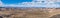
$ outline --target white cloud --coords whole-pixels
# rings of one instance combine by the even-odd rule
[[[6,6],[11,7],[56,7],[56,5],[52,4],[54,5],[52,5],[46,2],[45,3],[37,2],[33,2],[35,1],[31,2],[26,2],[15,4],[2,4],[2,6],[0,6],[1,7],[8,7]],[[49,2],[52,3],[54,2]],[[57,6],[57,7],[58,7],[59,6]]]
[[[3,3],[0,1],[0,5],[1,7]]]
[[[15,4],[4,4],[1,6],[6,6],[17,7],[38,7],[42,6],[41,3],[37,2],[37,3],[33,1],[34,2],[26,2]],[[38,1],[39,0],[37,0],[37,1]]]

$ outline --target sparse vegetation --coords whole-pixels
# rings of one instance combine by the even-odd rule
[[[24,8],[26,9],[20,8],[2,8],[2,10],[0,12],[1,16],[3,16],[5,18],[7,17],[12,18],[49,18],[49,16],[53,13],[48,12],[52,9],[47,8],[41,9],[43,8]],[[1,8],[0,7],[0,9],[1,9]],[[55,10],[55,9],[54,8],[54,10]],[[2,11],[3,10],[5,11]]]

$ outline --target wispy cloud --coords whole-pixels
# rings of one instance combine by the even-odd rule
[[[44,7],[44,4],[32,2],[22,2],[24,3],[12,4],[4,4],[1,6],[7,7],[5,6],[16,7]]]
[[[60,7],[60,5],[57,5],[52,2],[48,3],[47,2],[43,3],[37,2],[22,2],[24,3],[12,4],[3,4],[1,5],[0,3],[1,6],[0,7]]]

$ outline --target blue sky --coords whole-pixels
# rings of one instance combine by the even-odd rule
[[[3,3],[2,7],[60,7],[60,2],[54,4],[54,2],[52,3],[53,5],[49,5],[47,6],[47,3],[46,0],[43,1],[39,1],[42,2],[43,2],[38,5],[38,3],[35,2],[32,2],[33,0],[1,0]],[[23,3],[23,4],[19,4],[19,3]],[[27,2],[27,4],[24,3]],[[29,2],[30,4],[28,4]],[[51,3],[49,2],[49,3]],[[31,3],[33,3],[31,4]],[[45,4],[43,5],[43,4]],[[1,5],[1,4],[0,4]],[[0,7],[1,7],[1,6]]]
[[[3,3],[8,4],[15,4],[25,2],[32,2],[32,0],[2,0]]]

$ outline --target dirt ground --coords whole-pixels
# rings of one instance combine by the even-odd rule
[[[0,16],[2,16],[4,18],[50,18],[54,16],[55,15],[60,14],[60,9],[52,8],[43,8],[45,9],[41,8],[25,8],[27,9],[19,8],[14,9],[16,8],[0,8]]]

